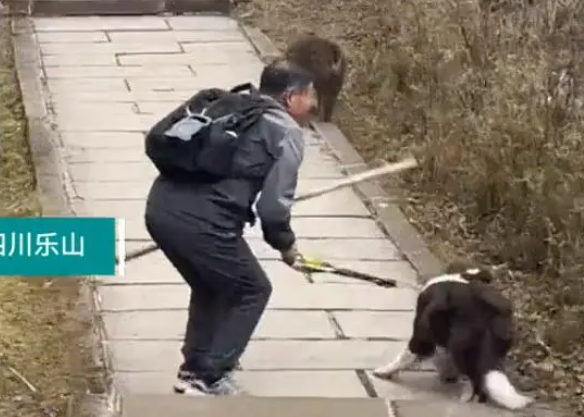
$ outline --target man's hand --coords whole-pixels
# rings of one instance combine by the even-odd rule
[[[296,244],[294,244],[290,249],[281,252],[281,258],[284,263],[293,268],[295,264],[303,259],[303,257],[298,250]]]

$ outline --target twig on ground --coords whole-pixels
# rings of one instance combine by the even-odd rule
[[[38,393],[38,391],[34,385],[30,382],[20,373],[14,368],[8,365],[4,366],[25,385],[26,385],[29,390],[36,394]]]

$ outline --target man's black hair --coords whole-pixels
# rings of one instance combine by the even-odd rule
[[[309,87],[313,82],[313,78],[310,72],[307,71],[297,65],[280,58],[273,61],[264,67],[261,75],[259,88],[262,93],[275,98],[281,97],[288,90],[301,91]]]

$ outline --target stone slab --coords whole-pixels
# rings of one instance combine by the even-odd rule
[[[225,79],[229,80],[234,78],[240,82],[243,80],[258,82],[264,64],[258,60],[244,61],[237,62],[237,71],[233,71],[233,59],[213,65],[207,65],[203,63],[199,63],[198,59],[194,59],[188,63],[196,78],[212,79],[211,85],[217,82],[218,79]],[[234,58],[239,57],[235,53]]]
[[[109,340],[168,340],[183,341],[186,323],[188,315],[186,310],[173,310],[171,311],[150,311],[107,313],[102,315]],[[322,311],[282,311],[270,310],[265,312],[253,335],[253,339],[301,339],[305,340],[312,339],[318,340],[335,339],[335,331],[326,313]]]
[[[400,312],[356,311],[339,311],[332,313],[344,335],[349,338],[385,338],[408,341],[411,336],[414,316],[414,312]]]
[[[142,102],[138,104],[139,112],[143,114],[153,114],[161,116],[167,114],[183,103],[180,102]],[[173,68],[172,66],[168,68]],[[185,94],[185,99],[187,98]]]
[[[243,66],[259,64],[259,59],[254,53],[248,52],[244,52],[235,54],[227,52],[218,52],[203,56],[191,53],[178,53],[156,54],[152,53],[148,54],[142,54],[122,55],[118,56],[117,61],[121,66],[130,65],[151,65],[155,64],[162,65],[173,65],[188,64],[197,66],[208,65],[220,65],[229,62],[237,62]],[[215,83],[223,81],[218,78]]]
[[[108,342],[108,348],[112,358],[114,373],[125,372],[162,372],[162,371],[175,373],[183,358],[180,351],[182,343],[177,341],[120,341],[112,340]]]
[[[461,403],[451,399],[429,399],[422,401],[409,399],[394,401],[393,406],[396,417],[440,416],[457,417],[532,417],[536,416],[547,417],[558,416],[549,410],[535,410],[528,408],[522,411],[510,411],[501,409],[490,404],[481,404],[477,402]]]
[[[387,239],[298,239],[298,244],[301,249],[307,256],[311,256],[330,261],[334,263],[345,261],[390,261],[403,260],[397,248]],[[259,239],[247,239],[250,247],[258,259],[263,260],[281,260],[278,252],[268,246],[266,243]],[[134,242],[127,242],[127,250],[129,250],[129,244],[140,246],[150,243],[150,240],[146,241]]]
[[[47,80],[47,86],[52,93],[58,94],[62,92],[94,92],[119,91],[127,91],[127,87],[123,79],[109,78],[97,78],[93,79],[65,79]]]
[[[137,107],[134,103],[123,102],[119,103],[108,103],[107,106],[93,103],[66,103],[62,101],[57,103],[53,103],[53,109],[57,116],[57,121],[77,119],[79,124],[92,124],[90,118],[94,117],[96,112],[99,112],[99,119],[102,121],[106,119],[132,118],[138,114]],[[88,131],[89,134],[94,133],[93,131]],[[64,145],[69,145],[65,141]]]
[[[197,30],[183,30],[161,31],[117,31],[108,32],[108,36],[112,43],[123,42],[147,42],[151,40],[161,41],[164,40],[171,40],[182,43],[201,42],[207,43],[226,42],[247,42],[245,36],[236,28],[231,30],[207,30],[203,31]]]
[[[138,149],[143,151],[144,139],[144,131],[140,132],[112,131],[105,132],[95,131],[62,131],[61,134],[64,144],[72,146],[68,154],[77,162],[114,162],[118,161],[127,162],[131,161],[138,162],[151,166],[152,164],[143,153],[137,152]],[[326,155],[322,149],[323,146],[318,138],[306,132],[305,137],[307,160],[301,167],[301,172],[311,172],[336,178],[342,176],[341,172],[335,159]],[[153,115],[159,118],[175,108],[183,102],[179,100],[163,103],[164,110],[156,112],[142,112],[140,107],[144,104],[154,107],[161,107],[161,102],[144,102],[138,106],[131,95],[125,95],[126,100],[119,102],[115,101],[106,103],[110,113],[113,110],[118,111]],[[68,100],[58,100],[52,103],[54,108],[57,113],[65,111],[84,113],[95,111],[96,103],[77,101],[73,104]]]
[[[120,161],[125,162],[141,162],[145,164],[152,165],[149,159],[143,152],[143,143],[133,143],[135,145],[124,150],[103,148],[98,150],[94,147],[85,148],[78,146],[69,152],[73,162],[100,162],[104,163]],[[337,177],[342,175],[339,169],[336,160],[326,153],[322,146],[307,146],[305,150],[305,156],[301,169],[310,170],[316,173],[321,169],[326,173],[334,172]],[[112,108],[103,112],[111,117],[117,117],[117,113],[125,112],[127,117],[133,117],[136,113],[136,106],[128,103],[117,103],[108,105]],[[71,110],[74,116],[81,118],[86,116],[90,110],[107,106],[103,105],[99,106],[83,103],[75,110],[69,109],[64,105],[60,104],[54,107],[63,109],[67,111]],[[164,116],[167,112],[155,114],[156,118],[151,114],[141,116],[148,120],[156,120]],[[112,137],[115,133],[107,133]],[[307,138],[307,142],[311,139]]]
[[[141,148],[143,150],[145,138],[143,132],[124,132],[68,131],[63,131],[60,136],[64,144],[69,147],[69,154],[71,156],[80,149],[87,150],[106,149],[111,150],[113,155],[123,153],[129,149]],[[104,173],[102,166],[94,166],[95,170],[89,172],[90,175],[84,179],[100,178],[106,175],[113,180],[115,174],[115,179],[119,180],[121,170],[107,168]],[[125,175],[135,166],[141,168],[146,167],[150,170],[156,170],[152,164],[124,164],[124,171]],[[139,171],[140,175],[136,177],[138,179],[143,178],[144,171]],[[83,168],[86,164],[71,168]],[[77,179],[74,176],[73,180]],[[87,106],[92,105],[83,104]],[[125,176],[123,177],[129,179]]]
[[[80,216],[103,216],[121,218],[130,218],[144,213],[145,205],[145,201],[140,200],[124,201],[94,201],[88,202],[81,200],[73,202],[73,208],[76,214]],[[70,169],[74,170],[76,166],[72,166]],[[84,164],[78,164],[77,166],[82,166]]]
[[[70,102],[74,100],[79,103],[105,103],[128,102],[132,103],[153,101],[158,102],[169,102],[179,104],[185,100],[185,91],[135,91],[131,92],[128,90],[123,91],[119,90],[107,92],[103,91],[82,91],[77,94],[72,90],[61,90],[52,94],[51,99],[53,103],[66,102]],[[192,94],[196,93],[193,90]]]
[[[77,187],[82,196],[88,200],[121,200],[144,199],[147,195],[151,185],[151,181],[123,181],[105,184],[99,182],[93,181],[91,182],[78,183]],[[337,179],[306,179],[298,183],[297,194],[299,196],[310,191],[318,190],[325,187],[337,184]],[[128,127],[126,131],[136,130],[141,125],[146,125],[147,119],[133,119],[134,125]],[[359,198],[349,189],[345,188],[334,193],[350,193],[353,198]],[[100,131],[105,131],[105,127]],[[127,190],[131,190],[130,195]],[[349,198],[345,195],[344,199]],[[68,161],[74,163],[76,161]],[[328,195],[333,195],[333,192]]]
[[[73,35],[69,32],[39,32],[36,37],[39,44],[47,44],[62,43],[66,44],[75,43],[105,43],[110,42],[104,31],[95,31],[93,32],[80,32]]]
[[[277,370],[302,369],[319,370],[334,369],[338,370],[361,369],[372,369],[379,365],[380,360],[387,356],[392,356],[398,353],[401,347],[400,343],[380,341],[343,340],[332,340],[328,341],[252,341],[241,359],[241,365],[244,370]]]
[[[133,133],[141,139],[127,143],[123,149],[113,148],[106,148],[84,147],[81,145],[77,145],[73,148],[68,150],[69,161],[75,164],[83,164],[83,166],[94,166],[101,171],[107,170],[113,171],[117,174],[118,180],[123,177],[126,181],[130,181],[126,177],[121,175],[125,170],[125,166],[131,166],[142,165],[142,167],[155,168],[153,164],[148,158],[144,151],[144,147],[145,135],[141,132]],[[118,132],[107,132],[113,142]],[[88,178],[88,180],[101,181],[100,175],[93,178]]]
[[[84,149],[78,142],[77,147],[69,152],[73,162],[100,162],[104,163],[120,161],[127,162],[141,162],[145,164],[153,165],[143,151],[143,143],[144,135],[141,142],[134,142],[132,147],[120,151],[116,145],[114,150],[103,146],[98,150],[94,145]],[[116,118],[120,113],[125,113],[125,117],[132,117],[136,114],[143,113],[137,104],[123,103],[110,103],[103,105],[81,103],[76,107],[60,102],[54,106],[58,113],[65,111],[73,117],[85,119],[97,108],[103,107],[103,111],[99,110],[102,117]],[[318,146],[306,146],[304,159],[300,170],[308,170],[315,173],[322,172],[328,175],[334,174],[336,178],[342,175],[338,163],[322,145],[316,143],[308,134],[304,142]],[[156,120],[161,118],[177,107],[174,103],[168,103],[164,111],[146,112],[143,117],[149,120]],[[114,133],[107,132],[109,136],[113,137]]]
[[[365,416],[370,417],[391,417],[388,413],[385,403],[379,399],[363,398],[310,398],[296,397],[292,398],[274,397],[269,398],[257,396],[234,397],[192,398],[173,395],[128,395],[124,400],[125,410],[122,417],[160,417],[160,410],[164,410],[164,415],[171,417],[191,417],[195,415],[200,416],[227,417],[237,416],[246,417],[347,417]]]
[[[355,286],[340,284],[321,284],[321,285],[289,287],[291,288],[276,287],[267,308],[276,309],[316,309],[339,310],[410,311],[414,310],[417,293],[407,288],[384,288],[373,286]]]
[[[403,260],[401,255],[398,250],[389,239],[298,239],[298,245],[301,251],[308,256],[317,257],[331,262],[355,260],[367,261],[369,260],[373,261],[380,260],[386,261],[397,260]],[[251,249],[258,258],[263,259],[275,259],[280,255],[260,239],[248,239]]]
[[[463,387],[463,383],[449,384],[441,383],[435,372],[403,372],[392,381],[380,380],[367,371],[367,376],[373,385],[379,397],[388,399],[393,401],[398,400],[415,400],[424,402],[434,400],[450,400],[454,402],[459,398]],[[436,416],[441,414],[432,414]]]
[[[117,284],[121,285],[140,284],[183,284],[183,280],[178,273],[160,251],[155,252],[127,262],[124,276],[105,277],[99,278],[103,285]],[[283,286],[288,289],[292,286],[299,285],[311,285],[304,275],[290,268],[282,262],[278,260],[261,260],[260,262],[271,280],[274,287],[279,287]],[[127,244],[127,253],[133,248],[143,245],[133,245]]]
[[[82,16],[84,17],[33,18],[34,26],[36,32],[84,32],[128,30],[166,30],[170,29],[165,19],[153,16],[135,16],[129,17]]]
[[[208,31],[231,31],[239,29],[237,21],[231,18],[219,16],[174,16],[166,18],[166,21],[169,27],[174,30]]]
[[[215,85],[219,82],[221,86],[225,85],[229,82],[223,79],[219,80],[213,80],[208,78],[195,76],[191,74],[190,76],[181,78],[177,77],[167,78],[140,78],[128,77],[127,81],[130,91],[182,91],[184,99],[188,98],[191,92],[206,88],[211,85]],[[237,76],[234,74],[229,78],[233,79]]]
[[[324,139],[308,129],[304,129],[304,142],[306,146],[304,151],[308,154],[312,151],[307,147],[315,146],[322,150],[324,149],[328,149],[329,155],[338,163],[340,162],[334,156]]]
[[[255,50],[252,45],[243,38],[242,38],[240,42],[219,42],[217,41],[212,43],[190,42],[181,42],[180,44],[182,48],[186,53],[203,54],[212,54],[220,51],[223,53],[237,54],[244,53],[255,54]]]
[[[338,162],[325,154],[324,153],[320,144],[311,147],[307,140],[305,148],[305,156],[306,160],[301,164],[299,173],[302,182],[302,176],[308,176],[314,179],[334,179],[337,181],[347,178]]]
[[[123,276],[115,276],[99,277],[98,279],[102,285],[129,285],[142,284],[146,285],[163,284],[179,284],[183,285],[184,281],[180,275],[169,262],[160,252],[156,252],[137,259],[131,260],[125,264],[125,271]]]
[[[194,76],[193,72],[187,65],[167,66],[158,67],[144,66],[81,66],[58,66],[46,67],[44,70],[46,77],[50,79],[107,78],[124,78],[128,77],[139,78],[182,77],[187,77]]]
[[[355,398],[365,398],[367,395],[355,372],[346,370],[342,371],[328,370],[326,371],[241,371],[235,372],[235,377],[240,385],[251,395],[266,397]],[[115,375],[114,379],[118,387],[125,392],[135,394],[167,394],[175,381],[175,375],[171,372],[164,373],[160,372],[120,372]]]
[[[296,203],[293,207],[292,212],[294,216],[316,216],[320,215],[354,217],[365,216],[372,215],[363,202],[350,190],[339,190],[317,199],[308,200]]]
[[[401,346],[398,342],[347,340],[305,341],[284,340],[278,341],[252,341],[240,361],[243,370],[247,371],[264,370],[339,370],[372,369],[377,366],[387,356],[392,356],[398,353]],[[177,341],[110,341],[109,346],[113,354],[115,370],[129,372],[153,372],[170,371],[175,372],[182,359],[180,349],[182,343]]]
[[[56,117],[56,122],[60,129],[64,131],[87,132],[142,132],[151,128],[159,119],[151,115],[129,114],[128,115],[112,113],[108,114],[107,110],[103,113],[99,112],[100,108],[108,106],[100,104],[96,107],[95,114],[58,113]]]
[[[373,220],[364,218],[353,218],[317,217],[311,218],[297,217],[292,219],[292,226],[297,238],[347,239],[352,238],[360,238],[385,239],[384,235]],[[126,218],[126,238],[131,240],[146,239],[151,239],[143,220],[143,213],[136,213],[131,217]],[[252,238],[262,238],[261,228],[258,226],[251,229],[246,229],[245,236]]]
[[[145,54],[178,54],[184,52],[178,42],[169,40],[168,42],[160,41],[144,43],[145,42],[125,43],[71,43],[67,44],[59,43],[49,43],[40,45],[42,55],[59,55],[78,56],[81,60],[84,55],[106,55]]]
[[[191,74],[190,76],[182,78],[176,77],[161,78],[129,77],[126,78],[130,91],[142,92],[153,91],[173,91],[182,92],[182,99],[183,101],[190,97],[194,92],[205,88],[214,87],[218,88],[229,89],[236,85],[248,82],[252,82],[257,85],[259,74],[250,71],[249,73],[241,72],[231,72],[230,74],[220,77],[209,74]],[[211,68],[216,67],[212,64]]]
[[[395,288],[387,289],[370,286],[354,286],[339,284],[305,285],[294,284],[289,286],[281,285],[275,286],[268,305],[268,309],[304,310],[360,310],[383,311],[412,311],[415,305],[416,292],[406,288]],[[189,292],[186,285],[159,284],[161,285],[142,285],[100,286],[98,292],[102,301],[102,308],[106,311],[129,311],[179,309],[185,309],[187,305]]]
[[[97,55],[85,55],[82,61],[78,56],[60,55],[49,55],[43,57],[43,68],[45,69],[53,67],[72,67],[76,68],[81,67],[88,67],[99,66],[114,67],[118,65],[117,58],[113,55],[95,54]]]
[[[152,182],[159,173],[152,163],[144,161],[144,138],[140,132],[90,132],[66,131],[67,139],[63,141],[71,146],[68,151],[71,157],[70,161],[76,162],[70,166],[71,179],[75,182],[86,182],[90,181],[105,182],[116,182],[120,180],[121,172],[125,181],[147,181]],[[299,177],[301,181],[305,179],[326,179],[333,178],[340,179],[344,177],[341,172],[333,163],[323,164],[305,165],[301,168]],[[102,155],[107,156],[111,155],[112,159],[94,162],[86,161],[86,159],[99,157]],[[361,210],[358,214],[367,215],[367,210]],[[107,148],[108,152],[94,152],[98,149],[102,150]],[[130,158],[142,161],[122,161]],[[139,146],[139,151],[131,150]],[[86,133],[92,135],[86,137]],[[338,208],[333,212],[339,212]],[[323,214],[329,214],[326,210]]]
[[[367,216],[371,214],[360,200],[353,195],[345,193],[340,194],[336,193],[313,200],[298,203],[293,206],[293,215],[298,216],[317,216],[325,213],[330,216]],[[132,218],[137,213],[143,213],[145,201],[141,200],[94,201],[94,200],[89,202],[81,201],[74,202],[75,212],[81,215],[98,216],[106,215],[114,217]],[[91,170],[84,164],[76,164],[69,167],[70,175],[76,180],[86,180],[88,176],[97,175],[99,171],[95,169]],[[135,179],[143,179],[146,173],[131,166],[127,166],[126,174],[130,180]],[[102,176],[106,181],[108,178],[105,173]]]
[[[369,218],[345,218],[325,217],[326,213],[322,213],[323,217],[307,218],[292,218],[292,227],[297,237],[302,238],[359,238],[382,239],[386,237],[375,221]],[[263,233],[259,224],[251,228],[245,229],[245,235],[251,237],[261,238]]]

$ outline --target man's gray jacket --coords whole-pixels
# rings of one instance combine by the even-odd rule
[[[248,164],[265,163],[266,156],[271,159],[272,166],[266,178],[256,179],[231,178],[212,182],[178,182],[160,175],[155,181],[149,195],[147,204],[174,216],[181,222],[196,221],[198,226],[208,229],[209,234],[216,234],[217,236],[242,235],[245,223],[255,224],[255,216],[251,208],[256,201],[257,214],[260,220],[265,241],[275,249],[281,251],[287,250],[295,243],[295,236],[290,225],[291,210],[297,185],[299,169],[303,158],[304,144],[302,129],[283,107],[278,104],[277,108],[271,109],[244,134],[262,145],[254,147],[255,151],[245,156]]]

